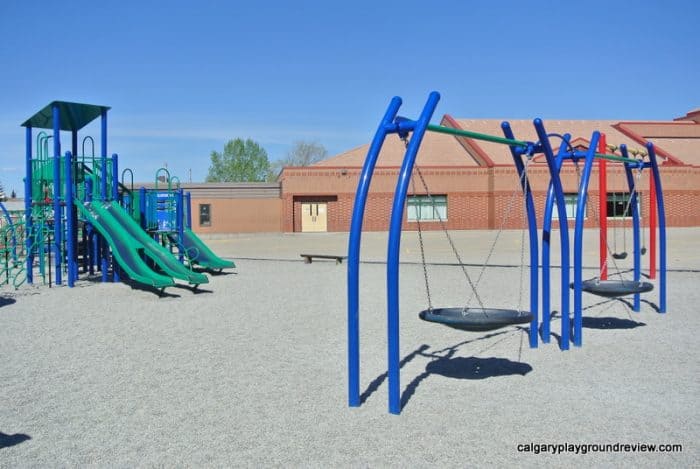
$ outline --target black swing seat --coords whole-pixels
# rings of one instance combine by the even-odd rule
[[[602,280],[594,278],[582,282],[582,290],[589,293],[608,298],[613,298],[625,296],[633,294],[650,292],[654,288],[653,284],[647,282],[628,280]],[[571,288],[574,288],[574,284],[571,282]]]
[[[529,323],[534,318],[530,312],[505,309],[479,308],[468,308],[458,307],[456,308],[438,308],[421,311],[419,314],[420,319],[430,322],[437,323],[456,329],[465,331],[478,332],[489,331],[513,325]]]

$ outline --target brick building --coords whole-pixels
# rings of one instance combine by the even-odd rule
[[[366,144],[307,167],[285,167],[281,173],[277,184],[260,184],[186,185],[184,189],[192,191],[194,229],[203,233],[262,231],[298,232],[303,231],[348,231],[358,178],[370,144]],[[427,191],[418,176],[410,188],[403,228],[410,231],[417,228],[415,219],[420,217],[423,229],[440,229],[438,218],[445,218],[448,229],[470,229],[519,228],[523,225],[522,201],[518,189],[518,181],[508,146],[430,132],[425,135],[416,163],[426,183]],[[700,108],[674,121],[604,121],[560,120],[544,121],[549,133],[571,133],[574,146],[586,148],[593,130],[605,132],[609,144],[627,144],[629,148],[642,150],[647,141],[654,142],[659,160],[669,226],[700,226]],[[395,135],[390,135],[385,142],[378,160],[367,202],[364,229],[372,231],[387,230],[396,181],[405,149],[404,143]],[[608,218],[623,206],[629,192],[622,167],[615,164],[608,164]],[[528,175],[535,198],[540,224],[549,177],[545,162],[539,157],[529,164]],[[500,120],[457,119],[445,114],[440,125],[500,136]],[[578,169],[568,162],[561,170],[569,210],[573,210],[578,180]],[[586,225],[590,227],[599,225],[597,167],[591,177]],[[521,140],[537,140],[530,120],[509,120],[516,137]],[[643,224],[649,209],[648,188],[649,179],[647,171],[637,182]],[[203,225],[195,214],[203,210],[205,217]],[[427,192],[432,195],[435,206],[428,203]],[[629,222],[615,220],[620,225]]]

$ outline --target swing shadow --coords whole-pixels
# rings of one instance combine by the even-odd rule
[[[649,300],[643,299],[641,299],[641,303],[647,304],[648,305],[657,313],[661,313],[659,306],[655,303]],[[624,298],[617,298],[616,300],[625,304],[632,310],[633,308],[633,303],[628,300]],[[634,312],[637,313],[639,312]]]
[[[2,296],[4,297],[0,297],[0,307],[13,304],[16,303],[17,300],[14,298],[6,297]]]
[[[414,378],[406,387],[401,396],[400,404],[402,410],[414,394],[421,383],[431,375],[438,375],[454,379],[461,379],[478,380],[492,377],[513,375],[517,374],[523,376],[534,369],[528,363],[516,362],[503,358],[490,357],[486,358],[470,357],[453,357],[459,348],[467,344],[478,342],[517,331],[524,331],[519,327],[514,330],[508,330],[491,333],[477,338],[464,341],[431,353],[425,353],[430,348],[427,344],[423,344],[400,360],[400,368],[420,356],[434,359],[426,365],[424,372]],[[387,373],[383,373],[372,381],[359,398],[363,404],[382,384],[387,378]],[[485,348],[482,352],[489,349],[494,345]],[[439,355],[445,351],[447,355]]]
[[[646,323],[625,318],[610,317],[610,316],[603,317],[583,316],[581,320],[582,328],[602,330],[624,330],[647,326]],[[583,311],[613,302],[621,302],[625,304],[631,309],[633,304],[622,298],[612,298],[584,307]],[[555,337],[561,349],[562,344],[560,335],[552,331],[550,326],[550,335]],[[550,315],[550,323],[556,318],[560,317],[559,311],[553,311]],[[570,319],[570,337],[573,337],[573,318]]]
[[[10,435],[0,432],[0,449],[9,447],[17,445],[22,443],[32,438],[28,435],[19,433]]]

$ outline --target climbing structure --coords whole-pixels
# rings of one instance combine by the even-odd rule
[[[164,230],[156,228],[155,232],[171,234],[172,229],[179,229],[180,237],[159,237],[147,232],[149,222],[148,212],[160,213],[158,198],[150,200],[133,191],[133,173],[130,189],[118,180],[118,155],[107,153],[107,115],[109,107],[60,101],[53,101],[22,124],[26,130],[26,161],[23,264],[27,283],[33,283],[35,266],[43,276],[45,261],[54,261],[55,283],[74,285],[80,269],[91,275],[100,270],[103,281],[118,281],[123,274],[137,282],[161,289],[175,284],[175,278],[196,286],[208,282],[207,276],[192,269],[194,262],[182,263],[187,254],[183,243],[171,243],[169,239],[183,239],[185,212],[182,191],[167,191],[168,205],[161,211],[176,220]],[[96,157],[94,141],[89,135],[82,139],[82,154],[78,154],[79,131],[98,117],[101,125],[100,154]],[[61,152],[61,132],[70,132],[71,151]],[[34,146],[33,129],[49,129],[51,133],[39,132]],[[85,154],[88,142],[92,154]],[[228,260],[221,268],[233,266]],[[54,150],[49,157],[50,144]]]

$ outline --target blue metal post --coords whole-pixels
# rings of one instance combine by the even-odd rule
[[[544,208],[542,238],[542,320],[541,333],[543,342],[550,343],[551,327],[551,234],[553,215],[553,211],[555,199],[554,182],[550,179]],[[571,138],[570,134],[564,134],[562,143],[555,161],[557,174],[560,174],[563,161],[563,156],[568,150],[568,146],[563,143],[568,142]]]
[[[90,275],[94,275],[94,270],[97,260],[97,245],[94,227],[88,223],[86,228],[87,232],[88,246],[87,245],[88,259],[88,271]],[[92,202],[93,192],[93,179],[88,177],[85,181],[86,202]]]
[[[139,218],[141,227],[145,230],[147,229],[146,203],[146,190],[143,186],[139,190]]]
[[[76,130],[72,130],[71,133],[71,151],[73,156],[76,157],[78,154],[78,131]]]
[[[574,240],[574,315],[573,342],[575,346],[582,346],[582,298],[583,294],[582,285],[583,280],[582,276],[583,262],[583,232],[587,199],[588,186],[597,148],[600,137],[600,133],[596,130],[592,135],[588,149],[585,155],[585,162],[583,172],[579,186],[575,223]]]
[[[661,180],[654,145],[650,142],[646,144],[647,148],[656,191],[656,200],[658,219],[659,243],[659,312],[664,314],[667,310],[667,292],[666,288],[667,266],[667,250],[665,208]]]
[[[354,203],[349,235],[347,273],[348,311],[348,396],[349,406],[354,407],[360,406],[359,337],[359,264],[362,228],[366,202],[373,173],[381,148],[392,123],[402,103],[400,97],[394,97],[390,102],[384,116],[381,121],[371,144],[360,175]]]
[[[62,282],[62,237],[63,235],[61,201],[61,172],[60,161],[61,157],[60,138],[60,111],[57,103],[52,105],[53,128],[54,154],[53,179],[53,200],[54,222],[54,249],[55,271],[55,283],[59,286]]]
[[[179,244],[178,248],[179,252],[179,256],[178,257],[180,262],[184,262],[184,215],[183,217],[184,201],[183,190],[181,189],[177,189],[176,196],[176,227],[178,234],[178,238]]]
[[[633,239],[633,278],[635,282],[641,282],[641,258],[640,223],[638,207],[638,200],[636,184],[632,171],[633,167],[629,163],[624,163],[624,169],[630,193],[629,204],[632,211]],[[641,310],[641,294],[636,292],[633,296],[633,311],[638,312]],[[629,158],[626,145],[622,144],[620,147],[622,157]]]
[[[393,414],[399,414],[401,409],[400,392],[400,355],[399,332],[399,270],[401,229],[404,216],[404,210],[408,187],[418,151],[427,127],[440,98],[439,92],[431,92],[423,110],[419,118],[414,124],[412,136],[404,157],[395,192],[391,215],[387,257],[388,335],[388,376],[389,398],[389,412]]]
[[[78,226],[77,211],[72,207],[70,215],[67,213],[66,217],[70,216],[70,224],[68,225],[67,234],[70,238],[74,248],[74,257],[70,258],[68,265],[70,270],[71,262],[75,268],[74,267],[73,278],[74,283],[77,279],[78,275],[77,262],[78,230]],[[71,133],[71,153],[73,161],[78,161],[78,131],[74,129]],[[73,189],[76,183],[77,174],[73,169],[73,165],[71,162],[71,189],[72,195],[76,195]],[[69,204],[73,205],[73,196],[71,196],[69,200],[66,196],[66,207]]]
[[[111,197],[112,201],[116,201],[118,204],[119,196],[118,191],[119,187],[118,170],[118,156],[115,152],[112,156],[112,177],[111,186],[112,192]],[[115,260],[113,258],[113,282],[120,282],[120,268]]]
[[[523,155],[526,148],[520,147],[509,146],[517,172],[525,201],[526,212],[528,227],[530,259],[530,311],[532,315],[532,320],[530,324],[529,339],[529,344],[531,348],[537,348],[538,344],[538,326],[539,322],[538,305],[538,294],[539,288],[538,284],[539,262],[536,214],[531,189],[523,160]],[[508,122],[503,122],[501,125],[505,137],[514,141],[515,137]]]
[[[32,141],[33,139],[31,126],[27,126],[25,132],[25,144],[26,148],[25,159],[25,172],[26,174],[24,182],[25,214],[25,243],[27,255],[26,262],[26,277],[28,285],[33,283],[33,264],[34,260],[33,249],[33,232],[32,205],[33,196],[32,191],[33,165],[32,167]]]
[[[186,228],[190,229],[190,231],[192,226],[191,205],[191,192],[187,192],[185,195],[186,220]]]
[[[65,174],[65,198],[64,196],[66,211],[67,237],[67,254],[66,258],[67,276],[67,282],[69,287],[73,287],[77,277],[76,250],[75,242],[73,234],[75,230],[73,215],[74,210],[73,201],[72,160],[72,156],[71,152],[66,152],[64,168]]]
[[[118,168],[118,156],[115,152],[112,156],[112,173],[111,189],[112,191],[111,198],[114,202],[119,200],[119,182],[118,173],[119,175]]]
[[[569,281],[570,259],[569,254],[570,248],[568,226],[568,221],[566,213],[566,206],[563,189],[560,177],[560,169],[563,161],[557,162],[542,120],[538,118],[532,122],[535,128],[546,159],[551,178],[550,182],[553,190],[559,221],[561,260],[561,329],[560,350],[569,350],[570,334],[570,320],[569,316],[570,304]],[[552,212],[550,211],[549,220],[545,219],[545,223],[549,223],[550,229]]]
[[[107,123],[106,110],[102,110],[101,127],[102,127],[101,138],[101,166],[100,189],[100,197],[103,202],[107,202],[107,180],[108,176],[107,153],[107,140],[106,136],[107,130]],[[102,282],[108,282],[108,273],[109,263],[106,240],[100,236],[101,267],[102,275]]]

